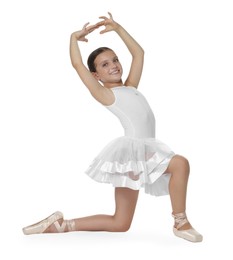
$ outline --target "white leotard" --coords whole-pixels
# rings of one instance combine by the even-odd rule
[[[147,101],[143,95],[134,87],[128,87],[122,86],[118,87],[111,88],[114,94],[115,98],[115,102],[110,106],[106,106],[111,112],[117,116],[121,123],[125,131],[125,136],[135,137],[140,138],[155,138],[155,118],[153,113]]]
[[[116,115],[120,121],[125,131],[125,135],[117,138],[113,140],[106,146],[102,150],[96,157],[86,172],[90,177],[99,182],[110,183],[115,187],[126,187],[131,189],[138,190],[143,187],[146,193],[157,196],[161,195],[165,195],[169,193],[168,185],[171,174],[165,172],[171,159],[175,154],[168,146],[155,138],[155,119],[152,111],[146,99],[136,88],[132,87],[119,86],[111,89],[115,97],[114,104],[105,107]]]

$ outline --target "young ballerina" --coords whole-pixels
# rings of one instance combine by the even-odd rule
[[[101,21],[94,25],[85,24],[82,30],[72,33],[70,41],[70,55],[72,64],[79,76],[94,98],[118,117],[125,131],[125,135],[114,140],[104,148],[91,164],[86,173],[97,182],[111,183],[115,188],[115,213],[111,215],[97,215],[68,220],[64,220],[61,212],[56,212],[47,218],[35,224],[22,228],[25,235],[33,234],[78,231],[99,231],[124,232],[128,230],[132,222],[140,188],[144,188],[146,193],[157,196],[169,194],[170,196],[174,221],[173,232],[177,236],[193,242],[202,242],[202,236],[191,225],[186,216],[186,196],[189,173],[189,164],[187,159],[174,153],[170,148],[155,138],[155,119],[152,111],[146,99],[137,89],[140,80],[143,67],[144,52],[141,47],[120,24],[114,21],[110,12],[109,17],[101,16]],[[123,40],[132,57],[132,61],[128,77],[123,84],[122,77],[123,70],[120,62],[114,51],[106,47],[99,48],[91,53],[88,59],[89,71],[83,63],[78,41],[88,42],[86,36],[101,26],[105,27],[99,34],[114,31]]]

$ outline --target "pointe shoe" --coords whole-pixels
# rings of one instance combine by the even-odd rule
[[[23,228],[23,233],[26,235],[36,234],[40,234],[44,232],[49,226],[53,224],[58,225],[59,225],[57,221],[63,218],[63,214],[61,212],[57,211],[45,219],[39,222],[29,226]]]
[[[188,223],[188,220],[185,213],[180,213],[172,215],[173,216],[175,220],[175,224],[177,224],[177,226],[175,227],[173,227],[173,232],[176,236],[187,240],[191,242],[200,242],[203,240],[203,236],[199,233],[193,228],[192,228],[185,230],[179,230],[184,224]]]

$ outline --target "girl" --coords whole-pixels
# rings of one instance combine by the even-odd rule
[[[114,140],[100,152],[86,172],[90,177],[99,182],[110,183],[115,187],[115,213],[111,215],[96,215],[64,221],[62,212],[56,212],[47,218],[33,225],[23,228],[24,234],[32,234],[77,231],[101,231],[124,232],[129,229],[133,218],[140,188],[144,188],[146,193],[157,196],[169,194],[170,196],[174,221],[173,232],[177,236],[193,242],[202,242],[202,236],[191,225],[186,216],[186,195],[189,172],[189,164],[186,158],[174,153],[163,143],[155,139],[155,121],[153,113],[146,99],[137,89],[140,80],[143,67],[144,52],[141,47],[120,24],[114,21],[112,16],[109,12],[109,18],[104,16],[100,17],[101,21],[94,25],[85,24],[82,30],[72,33],[70,41],[70,55],[72,64],[79,76],[94,98],[119,118],[125,131],[125,135]],[[86,36],[101,26],[106,27],[99,34],[115,31],[126,45],[132,57],[131,67],[126,81],[122,82],[122,66],[114,51],[106,47],[99,48],[91,53],[88,59],[89,71],[83,63],[79,47],[77,41],[88,41]]]

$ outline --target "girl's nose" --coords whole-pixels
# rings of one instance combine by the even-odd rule
[[[117,66],[117,64],[113,62],[111,64],[111,68],[116,68]]]

